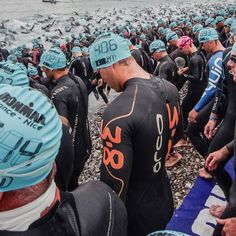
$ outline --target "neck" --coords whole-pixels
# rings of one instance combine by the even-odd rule
[[[0,212],[11,210],[25,205],[33,201],[43,194],[48,188],[50,185],[50,184],[47,179],[46,179],[41,182],[40,183],[30,187],[22,189],[3,193],[2,197],[0,201]]]
[[[64,76],[68,75],[68,71],[69,73],[68,69],[66,69],[61,71],[57,70],[56,70],[54,75],[54,79],[57,80]]]
[[[214,53],[218,51],[224,51],[225,49],[219,40],[218,42],[217,40],[217,44],[212,53]]]

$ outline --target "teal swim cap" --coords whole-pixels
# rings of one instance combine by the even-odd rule
[[[177,23],[178,22],[171,22],[169,26],[171,28],[176,28],[178,26]]]
[[[18,65],[14,64],[10,61],[5,61],[7,62],[1,62],[0,65],[0,84],[8,84],[16,86],[29,86],[29,80],[26,72]]]
[[[205,21],[205,26],[211,27],[210,26],[214,27],[216,23],[215,19],[211,17],[209,18]]]
[[[171,230],[165,230],[161,231],[157,231],[147,235],[148,236],[191,236],[186,234],[185,233],[173,231]]]
[[[73,44],[75,45],[73,46],[79,46],[80,44],[80,40],[76,39]]]
[[[90,47],[89,51],[91,64],[94,70],[100,69],[103,68],[108,67],[121,60],[127,58],[131,56],[126,40],[118,35],[117,35],[113,33],[104,33],[98,37]]]
[[[36,184],[46,178],[50,172],[59,149],[62,134],[61,123],[57,112],[52,103],[41,93],[37,90],[26,87],[18,87],[7,85],[0,85],[0,105],[1,103],[0,115],[0,192],[5,192],[25,188]]]
[[[149,50],[151,54],[156,51],[159,52],[164,51],[166,50],[165,45],[166,44],[162,41],[160,40],[156,40],[152,42],[149,47]]]
[[[89,49],[88,48],[84,46],[85,47],[82,47],[81,51],[84,53],[89,53]]]
[[[72,48],[72,53],[81,52],[81,48],[77,46],[76,46]]]
[[[15,53],[15,54],[17,58],[21,58],[22,56],[22,52],[17,50]]]
[[[233,45],[232,49],[231,53],[232,52],[236,53],[236,41]]]
[[[40,59],[40,66],[52,70],[57,69],[61,69],[66,67],[66,58],[64,54],[60,49],[56,48],[51,48],[43,53]]]
[[[222,16],[217,16],[215,20],[215,22],[216,24],[220,22],[223,22],[224,21],[224,17]]]
[[[176,40],[178,39],[178,37],[177,33],[172,31],[173,32],[171,32],[166,35],[166,39],[167,41]]]
[[[232,35],[236,33],[236,23],[234,24],[232,24],[230,28],[230,34]]]
[[[38,71],[36,67],[32,66],[29,66],[28,69],[28,74],[31,78],[31,76],[35,76],[38,75]]]
[[[205,28],[203,28],[200,32],[198,37],[199,43],[202,43],[215,40],[218,40],[219,38],[217,31],[213,28],[209,27]]]
[[[203,30],[203,26],[201,24],[197,24],[193,26],[193,33],[195,34],[200,32],[201,30],[202,28]]]
[[[14,54],[10,54],[7,58],[8,63],[9,62],[16,63],[18,61],[16,55]]]
[[[231,26],[235,20],[235,18],[227,18],[224,22],[224,26],[231,27]]]
[[[169,28],[165,28],[164,30],[164,34],[167,35],[167,34],[172,32],[173,31]]]
[[[159,27],[158,29],[158,33],[163,34],[164,34],[164,27]]]

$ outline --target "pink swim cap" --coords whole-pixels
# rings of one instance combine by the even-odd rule
[[[178,48],[182,49],[182,48],[187,46],[191,46],[193,41],[192,40],[189,36],[183,36],[179,38],[177,44]]]

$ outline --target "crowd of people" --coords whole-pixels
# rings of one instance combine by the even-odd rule
[[[205,166],[199,170],[199,175],[206,180],[214,178],[226,197],[227,207],[214,205],[209,208],[210,213],[218,219],[213,235],[236,236],[236,191],[235,182],[224,167],[234,154],[236,133],[235,127],[236,57],[236,5],[226,5],[222,5],[214,11],[200,12],[157,20],[135,28],[130,20],[122,26],[108,27],[102,30],[96,29],[92,35],[81,35],[77,37],[73,34],[63,43],[54,39],[50,48],[45,48],[39,39],[32,39],[32,49],[22,45],[16,48],[0,47],[0,235],[51,235],[114,235],[144,236],[156,231],[165,229],[174,212],[173,197],[166,169],[175,165],[182,157],[175,148],[188,146],[191,142],[194,147],[205,159]],[[78,186],[78,179],[91,153],[92,146],[88,118],[88,99],[91,91],[98,100],[99,94],[107,105],[102,118],[100,131],[103,147],[103,154],[100,169],[100,181],[92,181]],[[109,103],[107,96],[111,88],[121,94]],[[184,86],[188,87],[184,99],[180,101],[179,92]]]

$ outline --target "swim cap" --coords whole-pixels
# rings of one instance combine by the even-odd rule
[[[232,49],[231,53],[232,52],[236,53],[236,41],[233,45]]]
[[[197,24],[193,26],[193,33],[195,34],[199,32],[201,31],[199,30],[203,29],[203,26],[201,24]]]
[[[231,27],[232,23],[236,20],[233,18],[227,18],[224,22],[224,26]]]
[[[161,231],[157,231],[147,235],[148,236],[191,236],[184,233],[174,231],[170,230],[165,230]]]
[[[177,22],[171,22],[169,26],[171,28],[176,28],[177,26]]]
[[[232,24],[230,28],[230,31],[231,35],[235,34],[236,32],[236,23],[234,24]]]
[[[178,43],[177,44],[178,48],[182,49],[184,47],[193,45],[192,44],[192,39],[188,36],[183,36],[178,39]]]
[[[158,29],[158,33],[163,34],[164,34],[164,27],[159,27]]]
[[[215,40],[218,40],[219,38],[217,31],[213,28],[209,27],[205,28],[203,28],[200,32],[198,37],[199,43],[202,43]]]
[[[205,21],[205,26],[209,26],[207,27],[213,26],[214,27],[216,23],[214,18],[211,17],[209,18]]]
[[[165,28],[164,30],[164,34],[167,35],[167,34],[172,32],[173,31],[169,28]]]
[[[120,37],[120,36],[113,33],[104,33],[98,37],[90,47],[89,51],[91,64],[94,70],[100,69],[103,68],[108,67],[121,60],[127,58],[131,56],[127,43],[124,38]]]
[[[52,103],[38,91],[27,87],[18,87],[7,85],[0,85],[0,105],[1,103],[0,113],[0,192],[5,192],[19,189],[31,186],[40,182],[49,174],[59,149],[62,134],[61,127],[61,123],[57,112]]]
[[[79,46],[80,45],[80,41],[77,39],[76,39],[73,44],[75,45],[73,46]]]
[[[72,48],[72,53],[81,52],[81,48],[77,46],[76,46]]]
[[[16,63],[18,61],[16,55],[14,54],[10,54],[7,58],[8,63],[9,62]]]
[[[84,46],[85,47],[82,47],[81,51],[84,53],[88,54],[89,53],[89,49],[88,48]]]
[[[15,54],[17,58],[21,58],[22,56],[22,52],[18,50],[15,52]]]
[[[0,84],[8,84],[16,86],[29,86],[29,80],[27,74],[19,65],[15,64],[14,65],[11,61],[7,61],[5,62],[1,62],[0,65]]]
[[[166,35],[166,39],[167,41],[176,40],[178,39],[178,37],[177,33],[172,31],[173,32],[171,32]]]
[[[38,71],[36,67],[32,66],[29,66],[28,69],[28,75],[30,76],[34,76],[38,75]]]
[[[149,50],[151,54],[155,52],[155,51],[159,52],[164,51],[166,50],[165,45],[166,44],[162,41],[160,40],[156,40],[152,42],[149,47]]]
[[[222,16],[217,16],[215,20],[215,22],[216,24],[220,22],[223,22],[224,21],[224,17]]]
[[[200,16],[195,16],[194,18],[193,16],[193,21],[196,23],[200,23],[202,20]]]
[[[64,54],[60,49],[56,48],[51,48],[43,53],[40,59],[40,66],[43,67],[47,68],[51,70],[65,68],[66,66],[66,58]]]

